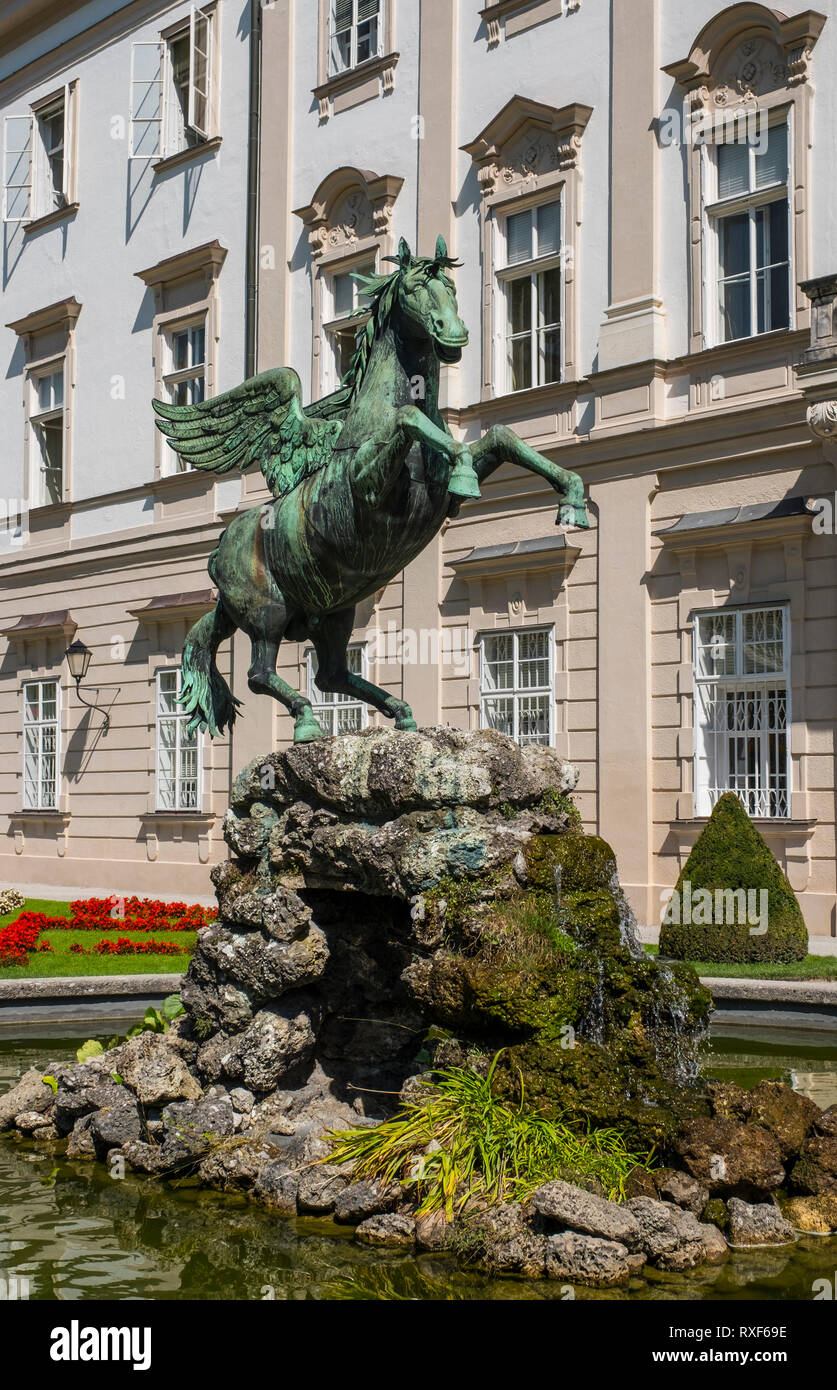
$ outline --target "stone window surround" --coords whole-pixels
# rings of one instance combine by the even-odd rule
[[[332,115],[353,107],[375,96],[389,94],[394,88],[396,67],[400,55],[394,48],[395,26],[395,0],[381,0],[382,35],[381,40],[382,54],[343,72],[330,76],[328,48],[331,0],[318,0],[318,48],[317,85],[312,91],[318,103],[320,122],[328,121]]]
[[[694,532],[657,531],[656,536],[678,561],[681,579],[678,609],[681,655],[677,681],[681,715],[677,739],[677,754],[681,776],[681,789],[677,799],[677,816],[670,829],[679,846],[681,867],[705,819],[694,815],[694,757],[695,753],[693,641],[695,614],[703,611],[784,604],[789,609],[791,650],[789,691],[791,718],[789,737],[791,771],[790,816],[785,820],[755,820],[760,831],[769,831],[771,840],[787,863],[787,871],[795,891],[804,891],[810,874],[809,843],[814,823],[809,816],[806,767],[807,743],[805,662],[805,626],[806,598],[804,572],[806,542],[811,533],[811,514],[767,517],[760,521],[708,525]],[[750,587],[752,552],[759,544],[780,542],[784,550],[785,577],[765,586]],[[729,569],[729,585],[724,590],[698,587],[697,554],[708,551],[726,553]]]
[[[200,806],[194,811],[162,811],[157,806],[156,785],[157,763],[157,671],[180,666],[180,653],[187,631],[198,618],[213,608],[215,599],[210,589],[184,594],[159,596],[129,611],[138,622],[138,630],[145,638],[147,650],[147,678],[149,695],[146,715],[147,737],[147,772],[150,789],[147,797],[146,810],[141,817],[148,861],[153,863],[158,857],[161,832],[166,840],[180,841],[186,826],[198,826],[198,857],[201,864],[209,861],[211,846],[211,832],[215,817],[212,793],[213,778],[216,765],[216,741],[199,735]]]
[[[301,219],[307,231],[312,264],[312,288],[313,308],[311,373],[312,399],[324,390],[325,373],[323,351],[324,324],[327,320],[328,278],[337,273],[344,273],[372,260],[380,271],[383,257],[393,254],[395,248],[392,227],[393,206],[405,180],[393,175],[377,175],[371,171],[345,166],[331,172],[321,181],[309,205],[294,210],[294,215]],[[356,225],[340,220],[337,215],[353,195],[356,200],[354,212]]]
[[[43,97],[32,103],[31,112],[36,121],[40,112],[63,98],[65,105],[65,158],[68,173],[66,195],[67,202],[61,207],[39,215],[25,222],[23,226],[24,234],[28,234],[74,217],[79,210],[78,191],[78,160],[79,138],[78,134],[79,80],[75,79],[65,85],[53,90]],[[35,135],[33,122],[32,140]],[[66,135],[69,129],[69,140]]]
[[[482,277],[482,366],[481,401],[510,394],[497,389],[495,344],[498,329],[497,258],[497,219],[548,200],[550,194],[562,200],[563,306],[561,383],[576,379],[579,345],[577,278],[581,221],[581,141],[593,110],[576,102],[559,109],[516,95],[502,109],[475,139],[462,147],[476,165],[481,192],[480,229]],[[536,140],[554,142],[554,168],[541,174],[526,163],[526,153],[519,148],[528,131],[536,132]]]
[[[82,307],[75,297],[71,297],[5,325],[23,341],[25,364],[23,375],[24,453],[23,499],[26,510],[46,519],[52,518],[61,523],[72,496],[72,433],[75,381],[75,326]],[[32,473],[31,386],[33,378],[50,369],[55,370],[62,366],[64,374],[64,404],[62,464],[62,501],[32,508]],[[53,339],[45,351],[39,340]]]
[[[537,627],[550,629],[553,679],[552,744],[564,758],[570,757],[567,718],[569,687],[566,651],[569,634],[569,607],[566,581],[581,551],[567,542],[564,534],[533,541],[476,550],[445,563],[467,587],[470,630],[474,635],[474,659],[467,697],[471,729],[479,729],[481,691],[479,668],[481,639],[486,634]],[[526,588],[531,575],[548,573],[551,583],[551,603],[535,609],[526,606]],[[506,585],[507,615],[486,606],[485,580],[491,582],[504,581]]]
[[[789,127],[789,202],[792,210],[791,277],[793,289],[790,330],[808,328],[811,307],[799,284],[810,275],[808,199],[810,187],[810,152],[813,136],[813,88],[809,74],[813,50],[826,18],[812,10],[786,19],[761,4],[743,3],[722,11],[703,28],[687,57],[662,68],[685,91],[684,116],[694,123],[712,119],[716,112],[762,110],[770,117],[785,111]],[[710,332],[704,188],[707,154],[700,144],[686,145],[690,231],[690,352],[697,353],[709,346],[714,335]],[[735,90],[722,79],[735,54],[736,46],[765,35],[779,53],[787,70],[784,83],[760,94],[745,85],[744,69],[738,78],[739,98],[737,106],[728,101]]]
[[[498,47],[502,39],[507,39],[554,18],[577,12],[581,5],[581,0],[487,0],[486,7],[478,12],[486,27],[487,46],[490,50]]]
[[[26,826],[35,823],[46,825],[51,836],[54,828],[57,855],[64,857],[68,844],[70,819],[69,796],[63,772],[63,756],[72,735],[70,703],[63,662],[64,650],[77,632],[77,623],[68,611],[55,612],[21,617],[13,627],[4,629],[3,635],[18,647],[16,660],[18,705],[19,715],[16,724],[17,753],[16,776],[20,778],[20,792],[17,796],[17,808],[10,813],[10,826],[16,855],[22,855],[26,847]],[[53,681],[58,685],[59,757],[57,769],[57,806],[53,808],[29,809],[22,808],[23,728],[23,687],[31,681]]]
[[[166,334],[179,323],[187,323],[203,317],[205,322],[205,399],[214,396],[216,387],[220,328],[218,280],[227,254],[226,249],[216,240],[187,251],[179,253],[135,274],[154,295],[155,311],[152,327],[152,348],[155,398],[163,399],[167,349]],[[159,430],[154,430],[154,482],[170,476],[184,477],[193,476],[190,469],[184,474],[167,474],[163,468],[165,441]],[[197,292],[186,302],[169,307],[169,296],[192,281]]]

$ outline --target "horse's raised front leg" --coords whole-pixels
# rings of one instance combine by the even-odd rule
[[[351,607],[321,618],[312,634],[318,662],[316,681],[318,688],[325,692],[344,694],[371,705],[389,718],[394,719],[396,729],[414,732],[417,728],[410,706],[349,670],[347,659],[347,650],[354,623],[355,608]]]
[[[253,692],[269,694],[286,706],[295,718],[294,743],[307,742],[324,737],[324,731],[312,712],[310,701],[301,695],[277,675],[275,669],[280,642],[272,638],[253,638],[252,643],[252,661],[248,674],[248,686]]]
[[[476,473],[481,482],[506,461],[546,478],[564,500],[560,506],[556,524],[587,528],[589,524],[584,497],[584,484],[580,476],[553,462],[529,446],[506,426],[495,425],[488,430],[481,440],[470,446]]]

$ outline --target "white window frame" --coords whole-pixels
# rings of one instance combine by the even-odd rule
[[[500,264],[495,271],[498,297],[496,320],[502,329],[497,336],[498,360],[495,364],[495,380],[501,383],[501,394],[512,394],[546,385],[558,385],[565,379],[565,304],[566,288],[565,265],[565,199],[562,192],[551,189],[548,194],[522,207],[514,204],[503,207],[496,220]],[[531,215],[533,241],[537,238],[537,209],[555,204],[558,209],[558,250],[548,255],[535,255],[524,261],[509,263],[508,224],[511,217],[524,213]],[[510,345],[513,336],[511,332],[510,283],[528,277],[530,281],[531,307],[529,336],[533,375],[529,386],[513,387]],[[560,272],[560,318],[557,324],[541,324],[539,277],[553,268]],[[545,356],[542,350],[543,333],[557,329],[559,337],[559,365],[557,381],[547,382],[545,378]]]
[[[216,134],[218,97],[215,80],[215,27],[217,16],[215,4],[202,7],[192,4],[187,18],[156,40],[133,42],[131,54],[129,159],[161,160],[200,146]],[[187,100],[185,113],[181,107],[174,86],[171,46],[185,38],[189,43]],[[203,55],[203,66],[198,60]]]
[[[338,390],[341,383],[338,364],[336,338],[338,332],[350,328],[357,332],[369,319],[369,309],[358,303],[362,291],[357,281],[353,281],[353,308],[340,314],[336,308],[335,280],[343,275],[349,277],[354,273],[375,274],[375,257],[343,267],[338,263],[331,267],[325,275],[323,288],[324,310],[323,334],[327,348],[324,360],[321,386],[324,394]]]
[[[61,766],[61,687],[58,678],[40,678],[24,681],[22,688],[23,713],[22,788],[22,806],[24,810],[57,810],[59,805]],[[27,754],[26,741],[27,729],[36,728],[38,732],[36,799],[34,804],[27,802],[27,785],[26,764]],[[43,769],[44,758],[51,755],[43,751],[44,733],[50,729],[54,730],[54,794],[51,800],[45,800],[43,793],[44,782]],[[43,690],[44,686],[53,686],[55,690],[55,719],[45,720],[40,717],[43,706]],[[27,689],[38,686],[38,703],[39,719],[27,720]]]
[[[749,148],[751,192],[723,199],[719,197],[719,143],[704,144],[702,154],[703,222],[705,279],[703,287],[704,305],[704,321],[708,326],[707,347],[715,347],[789,331],[794,322],[795,257],[794,232],[794,208],[791,194],[794,187],[793,160],[793,110],[782,110],[768,119],[766,111],[759,111],[759,119],[768,120],[768,128],[785,126],[787,134],[787,181],[756,189],[754,174],[756,153],[754,144]],[[787,204],[788,278],[788,326],[758,331],[758,288],[756,215],[758,210],[783,199]],[[749,216],[749,233],[750,333],[736,339],[724,337],[721,300],[720,228],[723,218],[747,212]]]
[[[351,0],[352,8],[352,20],[348,30],[342,29],[341,33],[350,32],[350,49],[349,62],[344,66],[337,66],[335,59],[337,30],[336,25],[335,0],[326,0],[328,9],[327,58],[327,73],[329,78],[337,77],[379,57],[385,52],[384,44],[385,0],[378,0],[377,21],[377,39],[376,50],[359,61],[357,55],[359,25],[368,21],[358,21],[358,8],[359,0]]]
[[[310,701],[314,715],[323,726],[328,736],[349,730],[339,730],[339,714],[350,709],[359,711],[358,729],[365,729],[368,725],[369,717],[368,706],[364,700],[340,693],[322,691],[316,686],[315,673],[316,653],[312,647],[305,651],[307,697]],[[347,655],[359,653],[359,669],[356,673],[367,680],[367,651],[365,643],[350,643],[347,649]]]
[[[56,505],[64,501],[67,493],[67,451],[66,447],[67,399],[67,384],[66,359],[63,355],[32,367],[26,372],[26,389],[29,394],[29,407],[27,412],[28,442],[29,495],[33,507]],[[60,497],[56,500],[47,496],[46,473],[43,451],[38,440],[38,434],[41,427],[61,420],[61,476]],[[39,384],[45,378],[61,375],[62,395],[61,405],[44,411],[39,410]]]
[[[511,735],[515,742],[520,743],[520,699],[535,696],[547,696],[548,738],[546,745],[535,738],[527,738],[526,743],[554,747],[556,736],[556,677],[555,634],[553,625],[534,624],[521,627],[498,628],[486,630],[478,634],[479,728],[494,728],[486,719],[486,706],[490,700],[511,698],[513,709],[513,731]],[[548,684],[536,687],[522,687],[519,682],[519,637],[545,632],[547,639]],[[500,637],[513,637],[513,686],[506,688],[488,688],[486,676],[486,641]]]
[[[3,222],[9,224],[29,224],[69,208],[76,200],[76,111],[78,96],[78,81],[73,81],[33,103],[27,112],[9,114],[4,117],[3,152]],[[50,178],[49,161],[41,123],[49,113],[60,106],[63,112],[62,173],[61,188],[57,195]]]
[[[694,777],[696,816],[708,816],[720,796],[730,791],[738,794],[750,816],[756,819],[789,819],[791,814],[791,637],[789,604],[782,602],[767,602],[739,608],[704,609],[694,613],[692,622],[695,730]],[[785,725],[783,729],[760,728],[729,730],[724,727],[713,728],[705,712],[709,709],[712,692],[723,691],[751,695],[764,703],[771,688],[784,690]],[[783,616],[783,659],[781,668],[770,673],[743,674],[744,620],[746,614],[780,612]],[[725,616],[734,618],[734,673],[702,674],[700,668],[700,620]],[[746,740],[749,733],[758,745],[758,766],[753,787],[741,786],[739,774],[731,771],[729,764],[730,743],[737,734]],[[783,734],[785,747],[784,769],[776,768],[777,786],[771,787],[769,741],[779,733]],[[716,695],[714,705],[720,708],[721,701]],[[762,702],[759,712],[760,718],[765,708]],[[745,779],[752,775],[745,771]]]
[[[178,666],[165,666],[157,669],[154,679],[155,699],[155,806],[157,811],[188,815],[200,814],[202,803],[203,779],[203,735],[199,732],[193,735],[195,754],[195,779],[184,778],[181,767],[181,755],[183,750],[185,729],[192,716],[184,709],[173,713],[161,710],[162,677],[174,673],[177,677],[177,696],[182,690],[182,669]],[[165,722],[173,723],[175,731],[175,739],[173,747],[174,767],[173,798],[175,805],[163,805],[162,787],[163,779],[161,765],[161,725]],[[195,784],[194,805],[182,805],[182,784],[193,779]]]

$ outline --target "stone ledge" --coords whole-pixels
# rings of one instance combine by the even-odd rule
[[[789,1004],[797,1006],[824,1006],[837,1010],[837,981],[812,981],[778,980],[701,976],[701,981],[710,991],[716,1000],[736,1000],[757,1002],[761,1004]]]
[[[122,996],[143,996],[160,993],[165,996],[177,992],[182,976],[176,973],[167,975],[140,974],[127,976],[51,977],[41,978],[0,980],[0,1007],[8,1003],[26,1000],[69,1000],[117,995]]]

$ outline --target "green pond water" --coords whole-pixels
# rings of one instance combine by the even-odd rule
[[[544,1282],[491,1279],[459,1269],[449,1257],[429,1254],[408,1256],[368,1250],[354,1243],[351,1231],[320,1220],[278,1220],[247,1200],[134,1175],[112,1180],[102,1165],[68,1162],[24,1141],[0,1136],[0,1277],[28,1279],[30,1300],[107,1300],[551,1300],[568,1296],[561,1286]],[[653,1273],[615,1291],[575,1290],[578,1299],[701,1300],[811,1300],[814,1279],[836,1277],[837,1237],[808,1236],[790,1248],[732,1253],[727,1265],[680,1276]],[[783,1079],[824,1105],[837,1102],[837,1033],[731,1026],[714,1035],[704,1060],[707,1073],[752,1086],[765,1076]],[[65,1024],[60,1036],[0,1037],[0,1094],[10,1087],[27,1067],[72,1058],[79,1041]]]

